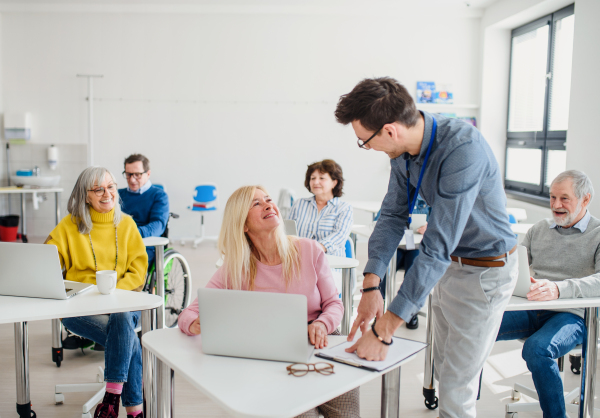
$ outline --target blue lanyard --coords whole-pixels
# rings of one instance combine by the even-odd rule
[[[424,173],[432,147],[434,140],[436,132],[437,127],[437,123],[435,117],[433,117],[433,123],[431,136],[430,140],[423,164],[420,173],[413,199],[411,202],[410,193],[410,178],[409,163],[409,159],[406,160],[407,182],[407,192],[409,207],[409,212],[408,223],[409,227],[412,219],[411,219],[419,192]]]

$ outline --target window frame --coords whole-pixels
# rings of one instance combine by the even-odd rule
[[[551,74],[554,55],[553,43],[555,42],[555,25],[557,21],[574,14],[574,3],[551,14],[542,17],[512,30],[511,35],[511,43],[509,65],[509,79],[506,130],[507,136],[505,148],[505,157],[504,178],[505,192],[517,198],[535,203],[547,205],[549,201],[549,189],[545,184],[547,158],[549,150],[566,150],[567,131],[549,131],[550,92],[552,79],[547,76],[545,89],[543,123],[542,131],[518,132],[509,132],[509,123],[511,100],[510,91],[512,83],[513,38],[549,25],[548,50],[546,68],[546,75]],[[540,148],[542,152],[542,159],[539,186],[507,179],[506,175],[508,163],[508,148]]]

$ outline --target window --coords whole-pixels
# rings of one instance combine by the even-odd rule
[[[549,194],[549,185],[558,174],[566,169],[566,137],[568,129],[570,88],[573,45],[574,21],[574,4],[512,31],[508,118],[506,151],[505,188],[507,192],[515,192],[539,198],[547,198]]]

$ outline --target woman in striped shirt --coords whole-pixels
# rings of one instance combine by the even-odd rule
[[[343,185],[344,181],[342,169],[335,161],[327,159],[309,165],[305,177],[305,186],[314,196],[297,200],[290,211],[289,218],[296,221],[298,234],[301,237],[313,239],[319,243],[327,254],[345,257],[345,242],[349,236],[353,221],[353,212],[351,204],[339,200],[343,193]],[[341,270],[334,268],[334,279],[339,292],[341,292]]]

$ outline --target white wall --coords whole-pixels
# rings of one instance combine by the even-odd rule
[[[281,187],[290,187],[307,196],[303,181],[306,164],[325,158],[335,158],[343,167],[346,179],[346,200],[381,200],[387,188],[389,164],[385,155],[359,150],[351,128],[336,124],[333,114],[337,100],[364,77],[394,76],[414,92],[417,79],[451,83],[458,103],[479,103],[480,18],[467,15],[436,14],[425,8],[407,13],[391,9],[384,20],[380,14],[364,18],[357,14],[191,13],[130,13],[4,12],[0,20],[1,62],[0,67],[3,110],[26,109],[34,114],[33,141],[40,143],[84,143],[87,137],[86,82],[74,76],[79,73],[104,74],[104,78],[95,82],[95,162],[120,174],[124,157],[133,152],[142,152],[151,159],[154,179],[167,185],[173,210],[185,216],[172,224],[173,235],[183,235],[199,222],[185,211],[194,186],[202,181],[215,182],[220,186],[221,207],[234,189],[243,184],[260,183],[268,187],[276,198]],[[207,226],[208,233],[217,233],[218,221]]]

